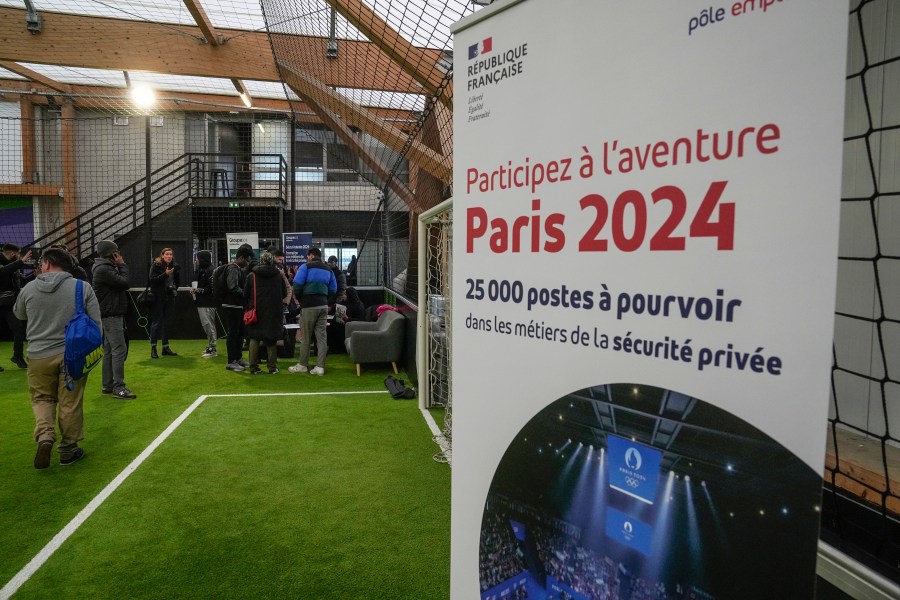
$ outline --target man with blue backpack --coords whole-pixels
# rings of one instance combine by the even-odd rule
[[[36,423],[34,436],[38,446],[34,461],[34,468],[43,469],[49,467],[52,448],[57,439],[56,426],[58,421],[60,437],[58,451],[61,465],[70,465],[85,456],[78,443],[83,437],[83,397],[87,376],[81,373],[72,374],[66,364],[66,329],[71,319],[77,315],[79,306],[100,329],[101,325],[100,307],[92,287],[76,279],[66,270],[73,264],[70,255],[62,248],[48,248],[41,257],[41,272],[34,281],[22,288],[14,306],[15,317],[27,322],[26,336],[28,343],[27,381]],[[81,302],[77,302],[76,292],[81,287]]]

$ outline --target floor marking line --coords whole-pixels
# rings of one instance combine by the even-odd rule
[[[0,591],[0,600],[7,600],[21,588],[30,578],[62,545],[121,485],[194,411],[201,404],[208,398],[258,397],[273,396],[308,396],[386,394],[387,390],[373,390],[369,391],[329,392],[298,392],[239,394],[217,394],[201,395],[161,433],[60,531],[39,551],[37,555],[7,582]],[[436,426],[428,413],[425,421],[430,420],[429,427],[434,431]]]
[[[8,600],[52,555],[103,503],[155,450],[208,396],[203,395],[197,399],[180,415],[118,475],[99,493],[58,533],[39,551],[37,555],[16,574],[0,591],[0,600]]]

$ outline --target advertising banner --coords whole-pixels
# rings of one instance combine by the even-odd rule
[[[285,255],[285,264],[290,267],[296,269],[302,264],[306,263],[308,250],[312,245],[312,232],[297,232],[293,233],[282,233],[282,245]]]
[[[256,256],[260,256],[258,232],[245,232],[243,233],[226,233],[228,256],[229,261],[233,261],[235,257],[238,248],[245,243],[249,244],[253,249]]]
[[[451,599],[468,599],[524,575],[527,598],[571,597],[740,599],[813,598],[828,405],[837,253],[848,4],[835,0],[765,0],[606,2],[507,0],[483,8],[454,27],[453,457]]]

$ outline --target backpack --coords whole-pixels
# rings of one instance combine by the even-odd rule
[[[416,397],[415,391],[412,389],[406,386],[403,380],[396,378],[392,376],[388,376],[384,382],[387,389],[394,399],[412,399]]]
[[[226,263],[216,267],[212,274],[212,292],[219,300],[224,301],[226,300],[230,290],[228,286],[227,277],[227,270],[231,263]]]
[[[76,312],[67,323],[65,333],[64,372],[66,388],[71,391],[75,389],[75,382],[85,376],[91,370],[100,363],[103,357],[103,342],[102,329],[97,324],[84,310],[83,294],[83,284],[82,280],[76,280]]]

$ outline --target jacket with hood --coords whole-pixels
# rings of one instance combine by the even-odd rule
[[[123,264],[117,267],[109,258],[95,258],[92,270],[92,282],[100,307],[102,317],[125,316],[129,307],[129,301],[128,290],[130,286],[129,281],[129,271],[127,265]]]
[[[65,349],[65,336],[66,324],[76,311],[76,280],[69,272],[54,272],[41,273],[35,280],[22,288],[13,309],[15,316],[21,320],[27,320],[26,337],[28,341],[28,358],[33,359],[48,358],[63,353]],[[84,311],[102,328],[100,308],[93,288],[84,282],[82,291]]]

